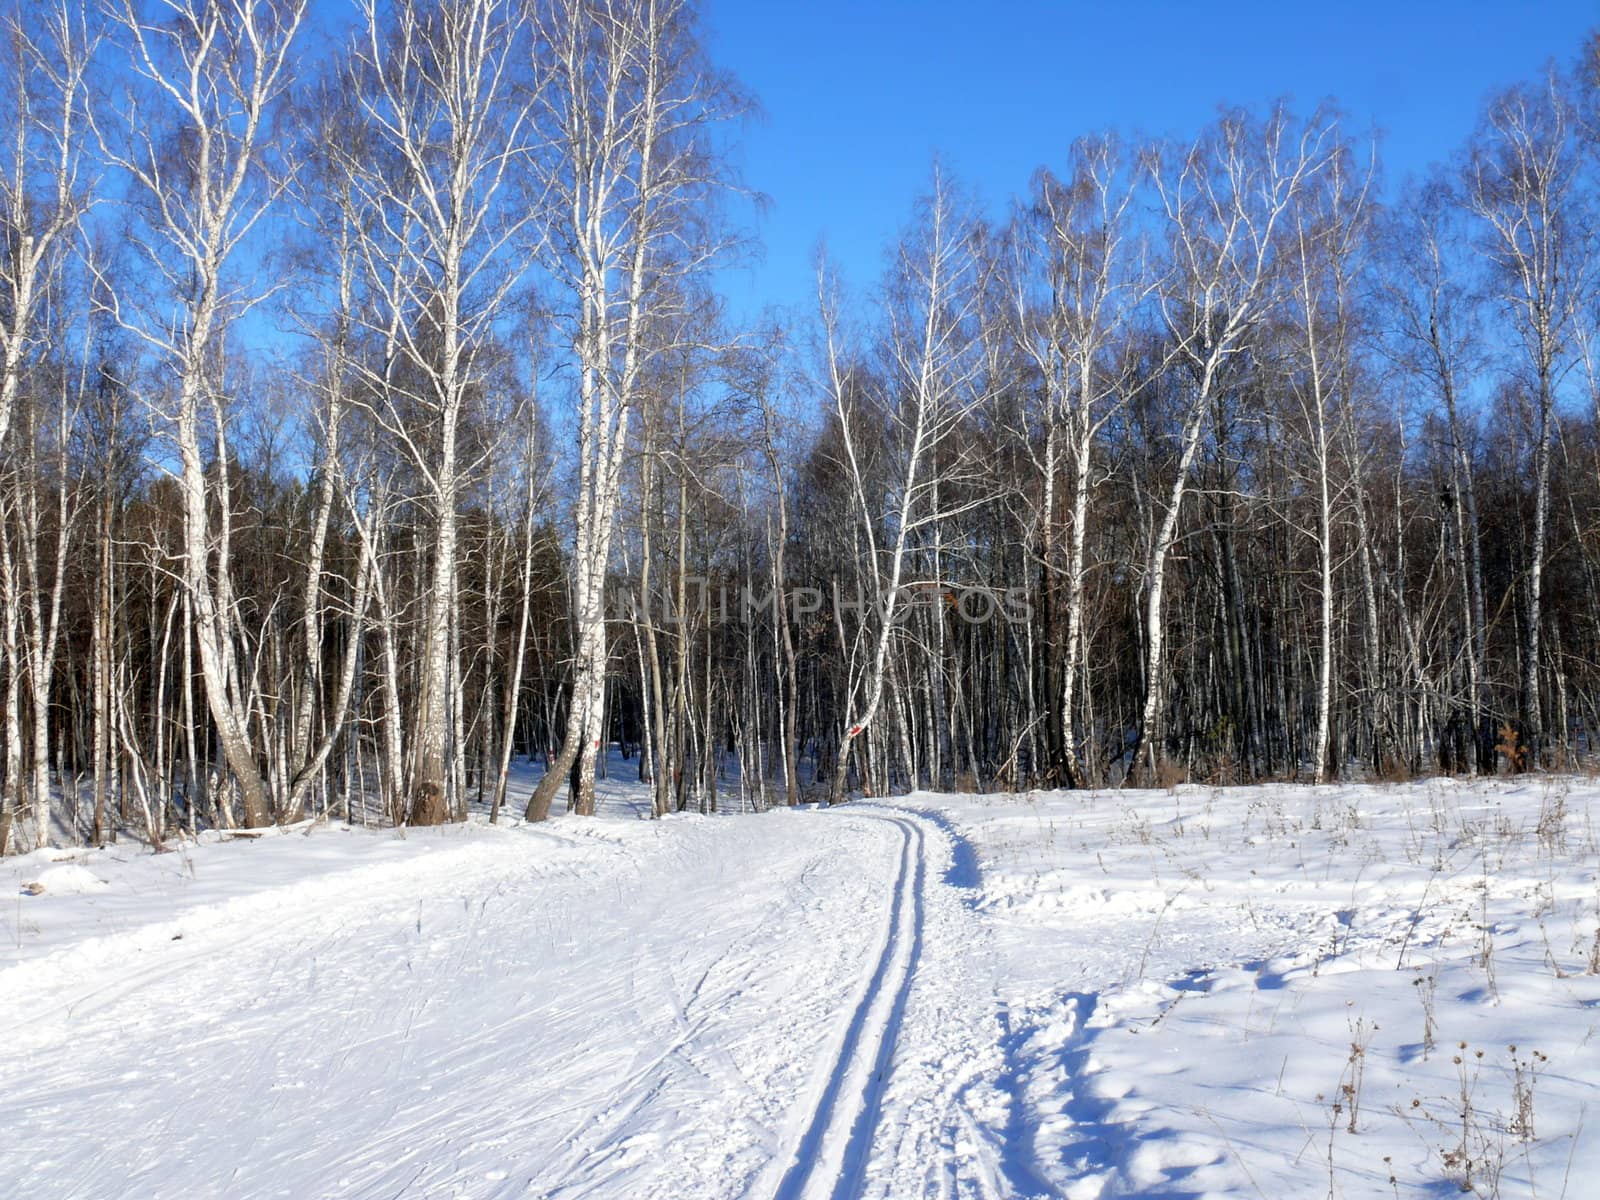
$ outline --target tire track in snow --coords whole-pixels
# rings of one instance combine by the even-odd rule
[[[854,1200],[861,1192],[901,1025],[922,951],[926,874],[925,836],[920,822],[912,818],[871,815],[900,829],[903,841],[886,931],[874,971],[853,1012],[806,1129],[797,1142],[787,1169],[773,1194],[775,1200]]]

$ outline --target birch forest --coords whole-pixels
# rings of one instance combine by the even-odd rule
[[[1550,69],[1485,98],[1474,134],[1421,179],[1385,175],[1381,138],[1327,104],[1228,109],[1178,141],[1064,130],[1009,196],[977,196],[937,160],[903,208],[879,278],[844,277],[819,243],[814,301],[805,311],[739,312],[723,298],[726,275],[760,250],[738,146],[760,112],[689,0],[354,0],[334,28],[303,0],[0,0],[0,845],[7,851],[332,818],[398,826],[593,811],[597,773],[637,771],[657,812],[757,809],[905,792],[1482,774],[1581,766],[1600,733],[1600,43],[1557,48]]]

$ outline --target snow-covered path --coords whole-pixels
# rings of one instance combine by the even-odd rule
[[[133,895],[57,898],[97,913],[102,932],[28,958],[29,929],[18,926],[20,964],[0,975],[0,1002],[18,1021],[0,1052],[0,1175],[10,1196],[860,1196],[922,944],[928,889],[945,887],[928,856],[947,853],[940,831],[913,817],[860,809],[739,819],[559,822],[549,830],[471,828],[393,836],[333,831],[208,847],[155,859]],[[310,846],[324,854],[321,873],[237,894],[227,881]]]
[[[809,1200],[972,1200],[1480,1195],[1578,1197],[1600,1166],[1590,1109],[1600,1037],[1600,787],[1578,779],[1464,784],[910,797],[825,810],[640,821],[619,786],[598,819],[400,832],[325,828],[193,845],[159,856],[134,846],[0,860],[0,989],[0,1196],[42,1200],[166,1197],[509,1197]]]

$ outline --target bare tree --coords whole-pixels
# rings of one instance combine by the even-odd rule
[[[1066,179],[1041,172],[1035,179],[1031,206],[1019,218],[1009,300],[1018,340],[1041,381],[1042,446],[1026,435],[1022,441],[1042,480],[1043,567],[1053,591],[1054,575],[1065,575],[1066,642],[1060,666],[1060,716],[1062,764],[1069,784],[1084,784],[1076,719],[1085,627],[1084,596],[1095,446],[1106,423],[1115,416],[1132,385],[1126,359],[1112,352],[1118,340],[1125,339],[1147,286],[1134,271],[1131,223],[1136,181],[1123,148],[1110,136],[1075,142]],[[1071,474],[1066,563],[1057,562],[1056,486],[1063,467]]]
[[[1298,406],[1312,462],[1311,486],[1317,503],[1313,539],[1317,552],[1318,604],[1318,667],[1312,761],[1313,783],[1323,783],[1328,771],[1334,683],[1335,629],[1336,514],[1359,475],[1354,463],[1338,464],[1340,412],[1350,409],[1352,316],[1355,261],[1365,238],[1367,181],[1353,171],[1350,150],[1331,133],[1331,149],[1320,171],[1308,181],[1299,202],[1292,206],[1292,244],[1288,254],[1300,366],[1291,389]]]
[[[458,747],[452,735],[451,694],[460,679],[460,662],[452,652],[457,595],[459,494],[472,465],[461,460],[462,430],[472,392],[482,384],[480,356],[505,312],[504,301],[521,279],[528,252],[522,236],[531,219],[527,201],[512,197],[513,182],[526,167],[529,98],[516,56],[522,44],[522,8],[508,0],[406,0],[391,6],[363,0],[364,29],[355,53],[355,77],[371,136],[342,157],[359,203],[383,217],[358,229],[360,256],[380,304],[368,323],[387,349],[366,371],[372,416],[403,451],[423,481],[431,524],[431,569],[421,633],[419,693],[411,732],[408,819],[415,824],[438,824],[457,810],[448,791]]]
[[[1493,100],[1473,146],[1468,166],[1468,194],[1473,210],[1485,227],[1483,251],[1491,273],[1491,285],[1524,349],[1534,408],[1534,510],[1526,576],[1527,613],[1522,644],[1522,734],[1535,761],[1541,756],[1546,733],[1541,693],[1541,639],[1544,570],[1547,553],[1551,449],[1554,434],[1556,387],[1573,360],[1572,327],[1586,259],[1582,230],[1573,208],[1578,162],[1574,141],[1575,123],[1562,80],[1551,70],[1538,85],[1513,88]]]
[[[671,349],[651,333],[677,327],[669,311],[687,291],[681,284],[715,260],[725,243],[702,226],[705,203],[727,177],[714,137],[716,124],[744,110],[737,88],[704,60],[693,9],[681,0],[551,0],[538,6],[535,50],[548,65],[538,124],[550,150],[542,161],[549,196],[550,270],[568,298],[566,321],[576,382],[577,470],[570,604],[575,637],[571,698],[560,753],[529,799],[527,820],[544,820],[561,782],[576,768],[573,805],[580,814],[593,812],[595,767],[602,748],[601,718],[607,660],[605,588],[629,429],[652,358]]]
[[[1172,263],[1157,293],[1173,357],[1187,374],[1176,467],[1148,548],[1145,572],[1145,693],[1129,775],[1142,768],[1153,772],[1161,747],[1166,664],[1164,602],[1167,563],[1204,422],[1228,365],[1247,350],[1249,336],[1275,306],[1280,225],[1325,157],[1330,124],[1322,116],[1300,125],[1280,106],[1263,122],[1237,112],[1224,115],[1190,147],[1170,149],[1150,157],[1150,170],[1161,204]]]
[[[884,392],[878,399],[888,460],[882,511],[866,466],[860,414],[852,409],[865,398],[851,380],[835,303],[820,273],[825,362],[824,386],[839,429],[843,461],[862,545],[861,618],[847,633],[843,604],[836,594],[834,614],[846,660],[846,677],[839,711],[843,718],[831,788],[834,802],[844,799],[852,746],[871,726],[882,704],[891,651],[908,602],[907,562],[921,532],[988,497],[963,490],[978,478],[977,462],[958,443],[962,424],[982,399],[976,320],[981,297],[971,219],[962,214],[944,174],[936,171],[931,194],[919,205],[915,228],[899,249],[888,283]],[[943,604],[943,579],[917,581],[924,602],[931,591],[935,604]]]
[[[4,446],[26,361],[41,345],[36,324],[41,303],[95,195],[84,164],[86,75],[100,37],[80,8],[65,0],[49,5],[27,5],[15,0],[0,17],[0,113],[5,113],[7,133],[0,140],[0,308],[0,447]]]
[[[58,387],[39,379],[37,393],[57,395],[56,420],[50,422],[41,403],[14,464],[37,464],[38,439],[54,439],[56,511],[54,552],[47,579],[39,568],[43,539],[40,487],[49,485],[35,469],[13,506],[20,525],[20,568],[8,555],[3,574],[7,659],[7,802],[20,797],[21,753],[18,688],[25,657],[32,698],[33,813],[37,846],[50,841],[50,707],[70,530],[67,454],[77,392],[70,369],[61,363],[63,335],[72,327],[64,292],[64,269],[77,233],[96,195],[85,168],[85,100],[87,73],[100,35],[81,9],[62,1],[24,13],[22,4],[12,4],[0,18],[0,108],[9,131],[0,141],[0,456],[13,452],[7,445],[25,374],[40,362],[44,348],[54,340],[58,357]],[[57,317],[47,332],[42,318],[53,296]],[[16,620],[27,618],[19,648]]]
[[[246,825],[261,826],[271,820],[271,804],[249,732],[251,704],[236,669],[224,412],[221,373],[227,324],[262,298],[257,279],[233,280],[227,267],[286,185],[286,175],[266,145],[266,121],[290,79],[289,52],[305,12],[305,0],[173,0],[156,6],[122,0],[114,13],[133,76],[142,86],[126,96],[119,126],[101,139],[111,159],[132,180],[140,199],[140,248],[162,288],[136,311],[113,292],[114,315],[145,340],[170,374],[177,397],[173,420],[184,516],[183,578],[194,608],[194,623],[208,707],[240,794]],[[208,478],[203,432],[209,417],[215,443],[216,483]]]
[[[772,521],[768,531],[771,597],[775,639],[781,649],[781,691],[777,699],[778,721],[781,732],[781,757],[786,804],[791,807],[799,804],[799,669],[793,613],[788,594],[787,548],[791,533],[790,506],[783,452],[782,423],[777,398],[773,393],[777,386],[771,361],[762,362],[752,388],[760,413],[760,450],[772,491]]]
[[[1382,249],[1390,270],[1383,294],[1392,319],[1395,357],[1403,369],[1423,380],[1429,394],[1442,406],[1449,464],[1450,511],[1449,524],[1457,567],[1455,600],[1464,648],[1466,721],[1476,770],[1492,770],[1492,738],[1486,721],[1488,670],[1484,572],[1473,425],[1462,398],[1471,386],[1480,326],[1464,278],[1459,226],[1460,196],[1445,180],[1434,178],[1397,205]]]

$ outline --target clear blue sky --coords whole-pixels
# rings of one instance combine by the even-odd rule
[[[771,198],[772,208],[758,224],[766,261],[724,278],[734,312],[752,314],[766,304],[810,306],[819,238],[854,288],[875,284],[886,245],[906,220],[913,198],[924,189],[935,154],[994,211],[1023,189],[1036,166],[1059,166],[1073,137],[1110,126],[1129,134],[1192,134],[1224,102],[1259,106],[1286,95],[1303,110],[1333,96],[1358,126],[1383,130],[1385,172],[1391,183],[1450,154],[1471,131],[1482,98],[1499,86],[1534,75],[1549,58],[1570,65],[1587,30],[1600,24],[1600,0],[1362,0],[1358,3],[1177,0],[872,0],[703,0],[712,53],[759,97],[767,115],[742,136],[745,181]]]

